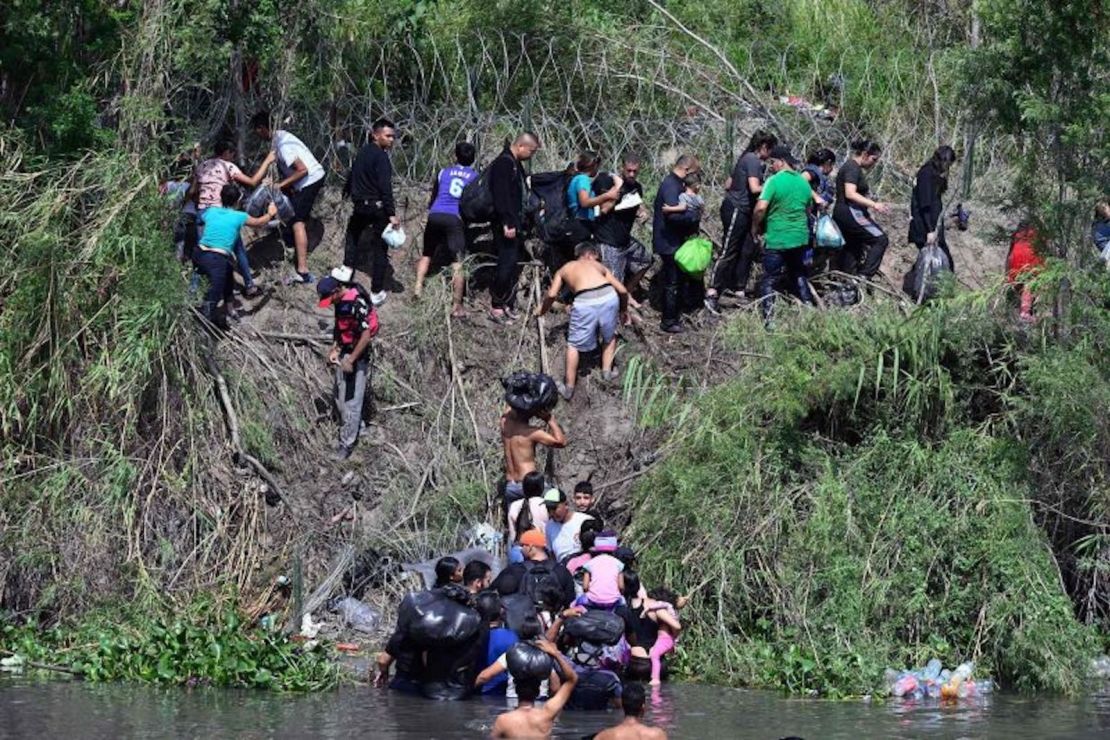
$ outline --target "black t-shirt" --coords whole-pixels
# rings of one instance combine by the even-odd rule
[[[599,215],[594,222],[594,237],[597,242],[624,249],[631,243],[631,232],[640,208],[628,208],[620,211],[614,210]],[[601,173],[593,180],[593,195],[598,195],[611,189],[614,183],[614,179],[612,173]],[[630,193],[636,193],[643,197],[643,189],[640,183],[626,180],[622,184],[620,191],[621,198]]]
[[[738,159],[731,173],[731,188],[729,192],[734,195],[735,199],[743,203],[744,199],[736,196],[744,194],[748,196],[747,203],[753,207],[758,198],[756,194],[751,193],[748,183],[749,178],[754,177],[762,184],[764,177],[764,169],[762,160],[753,152],[745,152]]]
[[[852,182],[856,187],[858,194],[865,197],[869,196],[870,190],[863,168],[850,157],[840,168],[836,180],[836,211],[847,212],[847,208],[851,205],[845,195],[845,185]]]

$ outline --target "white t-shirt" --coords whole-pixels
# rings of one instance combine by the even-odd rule
[[[573,512],[563,524],[550,519],[546,525],[545,532],[548,547],[553,553],[557,561],[561,561],[565,556],[580,551],[580,532],[583,522],[594,517],[578,512]]]
[[[323,167],[311,152],[299,138],[287,131],[279,130],[273,133],[273,147],[276,152],[278,166],[284,178],[293,172],[293,162],[299,159],[307,167],[307,174],[293,185],[294,189],[298,191],[321,180],[325,174]]]

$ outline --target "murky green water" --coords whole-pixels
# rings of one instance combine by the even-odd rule
[[[502,705],[479,701],[436,703],[368,688],[350,687],[326,694],[293,696],[251,691],[168,689],[0,678],[0,738],[312,738],[484,738]],[[666,728],[672,738],[779,738],[790,735],[806,738],[1083,738],[1110,737],[1110,692],[1077,701],[996,695],[987,703],[952,706],[875,704],[789,700],[772,693],[689,685],[666,686],[652,696],[649,720]],[[564,712],[555,736],[579,739],[619,720],[616,712]]]

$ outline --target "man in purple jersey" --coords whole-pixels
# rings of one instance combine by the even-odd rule
[[[444,245],[448,248],[452,262],[452,288],[453,296],[452,317],[459,318],[464,317],[463,302],[465,283],[463,264],[466,248],[465,226],[459,214],[459,200],[465,186],[478,177],[478,173],[472,168],[476,153],[474,145],[468,142],[458,142],[455,147],[456,165],[440,170],[433,186],[426,228],[425,228],[423,253],[417,264],[416,280],[414,294],[418,299],[422,293],[424,280],[437,250]]]

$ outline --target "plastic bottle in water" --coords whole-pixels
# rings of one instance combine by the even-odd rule
[[[891,668],[884,669],[883,680],[883,685],[886,690],[885,694],[891,694],[896,683],[900,675],[899,672]]]
[[[898,680],[894,685],[892,692],[895,697],[902,697],[913,693],[918,686],[917,678],[908,672],[900,676]]]
[[[943,669],[940,673],[938,679],[941,684],[946,684],[950,680],[951,676],[951,671],[947,669]]]
[[[907,695],[914,700],[919,701],[924,698],[925,694],[923,687],[919,684],[913,691],[911,694]]]
[[[994,689],[994,682],[988,678],[976,682],[976,688],[979,695],[987,695],[993,693]]]
[[[963,699],[977,695],[976,694],[976,683],[972,680],[967,680],[960,684],[957,689],[957,694],[958,698]]]
[[[959,665],[953,674],[953,678],[959,677],[960,682],[966,681],[972,675],[974,668],[974,662],[969,661]]]
[[[926,687],[926,692],[929,697],[933,699],[939,698],[941,694],[941,683],[937,680],[929,681]]]
[[[924,671],[924,678],[934,680],[938,678],[943,667],[941,661],[933,657],[927,664]]]

